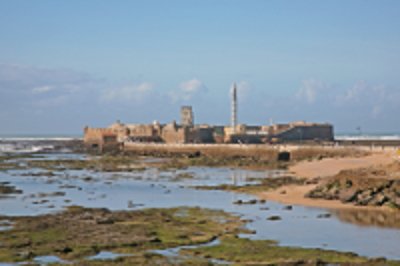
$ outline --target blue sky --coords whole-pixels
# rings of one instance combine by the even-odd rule
[[[365,0],[241,1],[235,0],[103,1],[99,0],[39,1],[0,0],[0,124],[0,134],[80,134],[84,125],[105,126],[117,119],[134,123],[147,123],[157,119],[163,122],[179,120],[179,107],[183,104],[193,105],[197,123],[229,124],[229,88],[235,80],[240,90],[239,119],[241,123],[257,124],[302,120],[333,123],[337,132],[355,132],[359,126],[366,132],[400,132],[399,114],[400,108],[400,0]]]

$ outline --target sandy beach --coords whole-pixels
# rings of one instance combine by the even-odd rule
[[[378,152],[368,156],[356,158],[352,157],[336,158],[328,158],[316,161],[312,161],[300,162],[294,165],[289,168],[289,173],[294,176],[309,179],[320,177],[325,178],[338,174],[342,170],[362,168],[389,164],[395,160],[397,155],[393,152],[385,152]],[[357,206],[349,204],[345,204],[337,200],[311,199],[304,196],[306,194],[317,186],[317,184],[313,184],[309,185],[290,185],[281,187],[273,191],[263,192],[259,193],[258,196],[263,199],[275,201],[286,204],[325,208],[336,209],[341,209],[368,208],[377,209],[383,207],[371,207]]]

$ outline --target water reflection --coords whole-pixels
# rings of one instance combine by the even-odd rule
[[[360,226],[370,226],[386,228],[393,228],[400,229],[400,211],[386,210],[387,211],[380,210],[364,209],[366,210],[360,209],[344,209],[342,210],[332,210],[331,213],[335,215],[339,220],[344,222],[354,224]]]

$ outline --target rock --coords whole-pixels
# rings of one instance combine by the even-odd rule
[[[323,213],[325,214],[320,214],[316,217],[319,219],[330,218],[331,216],[331,214],[329,213]]]
[[[356,202],[358,206],[359,205],[365,206],[369,204],[368,203],[375,198],[372,196],[372,192],[373,191],[367,190],[360,193],[358,194],[356,198]]]
[[[152,243],[160,243],[163,241],[161,239],[157,237],[154,237],[150,239],[149,242]]]
[[[54,196],[65,196],[66,193],[64,192],[58,191],[56,192],[55,192],[51,195]]]
[[[285,206],[284,205],[283,210],[292,210],[293,208],[293,206],[289,205]]]
[[[71,252],[74,250],[70,247],[67,246],[61,249],[62,250],[57,250],[60,252],[66,254]]]
[[[345,183],[345,187],[348,188],[352,187],[353,186],[353,182],[350,180],[346,180]]]
[[[373,201],[373,205],[380,206],[381,206],[387,202],[388,202],[389,199],[388,198],[385,194],[381,193],[377,195],[376,196]]]
[[[343,190],[345,191],[341,191],[339,195],[339,200],[342,202],[346,203],[355,201],[357,198],[357,196],[360,192],[357,190]]]
[[[86,182],[90,182],[94,180],[92,177],[88,176],[86,178],[85,176],[82,180]]]
[[[233,202],[233,204],[239,205],[246,204],[256,204],[257,202],[257,200],[255,199],[253,199],[248,201],[238,200]]]
[[[111,218],[99,218],[101,219],[97,219],[96,222],[98,224],[104,224],[102,225],[110,224],[114,224],[114,220]]]
[[[256,204],[257,202],[257,200],[255,199],[248,201],[248,204]]]
[[[398,197],[394,199],[390,202],[396,206],[394,207],[400,208],[400,197]]]
[[[272,221],[276,221],[281,220],[281,217],[279,216],[271,216],[267,218],[267,220]]]
[[[188,154],[187,157],[190,158],[197,158],[201,156],[201,152],[200,151],[196,151],[196,152]]]
[[[22,251],[18,253],[18,256],[23,260],[29,260],[34,258],[35,257],[36,257],[35,253],[34,253],[31,251]]]

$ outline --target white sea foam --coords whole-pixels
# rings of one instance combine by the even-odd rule
[[[361,140],[382,140],[393,141],[400,140],[400,135],[338,135],[334,137],[337,140],[348,140],[352,141]]]
[[[64,141],[79,140],[83,138],[75,137],[0,137],[0,141],[14,142],[23,141]]]
[[[40,136],[35,137],[29,136],[25,137],[15,136],[6,137],[2,136],[4,137],[0,137],[0,153],[30,153],[46,151],[50,151],[55,149],[55,142],[60,142],[67,141],[76,140],[79,138],[73,137],[57,137],[59,136],[54,137]]]
[[[51,145],[26,145],[14,144],[6,143],[4,144],[0,144],[0,153],[30,153],[43,151],[47,150],[53,150],[55,146]]]

